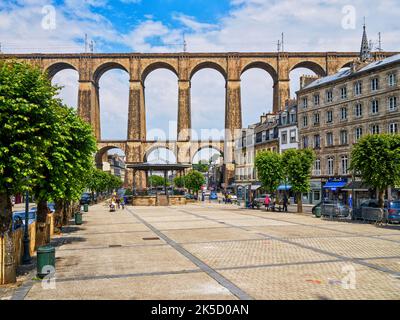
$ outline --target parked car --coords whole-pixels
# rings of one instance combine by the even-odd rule
[[[84,193],[83,195],[82,193],[81,200],[79,202],[81,205],[86,204],[90,204],[92,201],[92,197],[90,193]]]
[[[211,200],[217,200],[218,198],[218,196],[216,192],[211,192],[209,198]]]
[[[386,218],[389,223],[393,222],[400,223],[400,200],[391,201],[389,202],[388,200],[384,200],[384,214]],[[379,208],[379,201],[376,199],[369,199],[360,204],[359,208],[354,209],[353,212],[353,219],[365,219],[362,214],[364,208]],[[371,218],[366,220],[375,220]],[[365,213],[365,209],[364,210]]]
[[[254,198],[254,202],[257,203],[259,204],[257,205],[261,206],[259,207],[264,206],[266,196],[268,195],[266,194],[262,194],[258,196],[259,197]]]
[[[312,208],[312,212],[315,216],[315,211],[317,207],[321,208],[321,215],[323,216],[336,217],[348,217],[350,213],[350,210],[348,206],[339,202],[330,200],[328,201],[324,201],[319,203]]]
[[[15,230],[25,225],[25,211],[15,211],[17,212],[13,212],[13,230]],[[29,224],[31,224],[36,221],[36,210],[31,210],[35,208],[33,208],[28,212],[29,220]]]

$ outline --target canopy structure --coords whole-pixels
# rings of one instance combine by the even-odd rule
[[[285,185],[284,183],[283,185],[279,185],[277,189],[279,191],[290,190],[291,188],[291,186],[287,184]]]
[[[334,191],[339,188],[343,188],[347,183],[347,181],[329,181],[322,187],[326,189],[332,189],[330,190]]]
[[[373,188],[370,187],[366,185],[361,181],[353,181],[349,183],[341,190],[346,191],[368,191]]]

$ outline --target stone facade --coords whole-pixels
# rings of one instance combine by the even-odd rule
[[[400,90],[399,82],[400,72],[400,55],[395,56],[378,62],[369,61],[365,63],[357,62],[349,69],[332,76],[312,81],[298,92],[298,117],[301,148],[310,147],[314,149],[317,155],[317,159],[314,166],[313,178],[348,177],[352,176],[349,170],[351,149],[360,137],[367,134],[382,133],[400,133],[400,112],[399,108]]]

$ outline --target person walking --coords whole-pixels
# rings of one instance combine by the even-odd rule
[[[271,200],[268,194],[267,194],[265,198],[264,203],[266,210],[269,211],[269,208]]]
[[[286,194],[284,194],[283,199],[283,210],[284,212],[288,212],[288,198]]]
[[[116,197],[117,208],[120,209],[120,198],[118,197]]]

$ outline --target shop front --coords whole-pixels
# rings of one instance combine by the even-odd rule
[[[326,201],[332,201],[339,202],[343,204],[347,204],[348,200],[348,192],[344,189],[348,182],[348,178],[329,178],[327,182],[323,185],[323,200]]]
[[[321,180],[315,180],[315,179],[310,181],[310,191],[306,193],[303,193],[303,203],[308,204],[318,204],[321,200],[321,187],[322,183]]]

